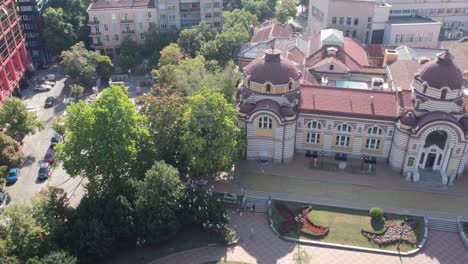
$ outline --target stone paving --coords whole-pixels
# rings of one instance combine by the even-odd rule
[[[295,244],[276,237],[269,227],[265,213],[253,215],[249,212],[240,216],[231,212],[231,223],[240,234],[241,240],[237,246],[227,248],[219,246],[202,248],[171,255],[152,262],[154,264],[198,264],[209,261],[220,260],[239,261],[249,263],[293,263],[293,254],[298,251]],[[468,263],[468,250],[464,247],[458,234],[434,231],[430,231],[427,243],[423,249],[416,255],[408,257],[403,257],[323,247],[303,245],[300,246],[301,250],[305,250],[309,256],[310,262],[316,264],[345,264],[349,263],[368,264],[462,264]]]

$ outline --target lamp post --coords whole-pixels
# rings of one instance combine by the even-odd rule
[[[141,254],[139,258],[139,263],[144,263],[143,260],[144,260],[143,253],[141,249],[142,249],[146,241],[144,238],[140,237],[138,237],[136,242],[136,246],[140,249],[140,254]]]
[[[298,250],[298,262],[301,263],[300,260],[301,256],[300,247],[299,238],[300,240],[300,234],[304,220],[304,219],[301,213],[298,214],[298,215],[294,217],[294,219],[298,224],[298,229],[297,227],[298,233],[298,237],[296,242]]]

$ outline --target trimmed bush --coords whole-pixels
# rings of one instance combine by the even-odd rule
[[[371,208],[369,212],[369,214],[373,221],[374,220],[380,220],[382,219],[384,214],[382,209],[378,208]]]

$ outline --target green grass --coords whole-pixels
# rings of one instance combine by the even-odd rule
[[[388,250],[397,251],[397,243],[386,245],[381,247],[363,236],[361,232],[362,229],[377,232],[383,230],[383,223],[376,222],[372,223],[367,211],[333,207],[318,205],[312,205],[312,210],[309,214],[309,219],[310,217],[315,225],[326,226],[330,228],[328,235],[323,237],[314,237],[301,233],[300,238],[338,244]],[[412,217],[420,222],[415,232],[417,238],[418,244],[422,241],[424,234],[424,219],[421,217]],[[280,223],[285,220],[277,211],[273,204],[272,209],[272,218],[274,226],[277,230]],[[296,214],[304,207],[310,204],[304,204],[288,202],[281,202],[290,208]],[[408,216],[389,214],[385,214],[386,219],[392,219],[400,223]],[[415,249],[415,246],[408,243],[402,242],[400,249],[401,253]],[[283,235],[295,238],[298,238],[298,234],[297,230],[293,229]]]

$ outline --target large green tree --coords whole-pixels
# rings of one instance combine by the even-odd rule
[[[241,1],[243,8],[253,14],[257,17],[259,22],[263,22],[269,19],[274,17],[274,9],[275,5],[274,1],[264,0],[241,0]]]
[[[0,164],[7,166],[9,168],[13,167],[17,167],[22,164],[24,155],[18,142],[5,134],[0,132]],[[0,169],[0,173],[2,172]]]
[[[154,164],[152,168],[146,172],[144,180],[136,183],[136,199],[135,204],[138,221],[137,227],[139,234],[149,241],[154,243],[166,240],[172,237],[178,231],[180,224],[177,215],[178,203],[182,193],[182,187],[177,170],[173,167],[164,163],[163,161],[159,161]]]
[[[53,251],[48,254],[41,259],[40,262],[42,264],[59,264],[57,263],[64,264],[77,264],[78,262],[77,258],[64,251]]]
[[[124,70],[132,70],[136,68],[141,62],[142,61],[141,50],[140,46],[131,38],[127,36],[122,39],[122,40],[120,44],[120,54],[117,59],[117,64]]]
[[[183,51],[188,54],[192,57],[196,56],[201,47],[204,42],[212,40],[214,36],[212,29],[210,25],[203,21],[197,25],[189,29],[185,29],[180,32],[180,35],[178,40],[178,44]]]
[[[149,59],[149,65],[151,66],[155,66],[158,64],[160,56],[160,52],[162,45],[162,41],[161,36],[157,27],[154,23],[150,23],[150,25],[148,29],[144,34],[145,37],[141,52],[143,56],[147,59]]]
[[[289,19],[295,17],[296,13],[297,13],[296,4],[296,0],[281,0],[276,3],[276,17],[279,23],[286,23]]]
[[[85,88],[82,86],[77,84],[73,84],[69,86],[70,90],[70,96],[71,96],[75,98],[79,98],[84,94]]]
[[[78,37],[71,23],[67,22],[66,14],[64,12],[62,8],[47,8],[42,17],[44,22],[43,35],[47,45],[48,50],[50,54],[54,56],[59,54],[63,51],[69,48],[73,43],[77,41]]]
[[[181,141],[182,150],[188,161],[189,167],[189,174],[195,177],[205,175],[211,175],[222,171],[229,170],[239,156],[242,144],[240,140],[241,136],[240,128],[236,124],[236,110],[234,106],[228,103],[224,97],[217,91],[203,89],[195,95],[188,97],[188,101],[184,108],[183,123]]]
[[[170,45],[163,48],[160,55],[159,67],[162,67],[166,65],[177,65],[182,58],[183,57],[182,52],[178,44],[174,43],[171,43]]]
[[[144,127],[144,117],[137,114],[134,106],[129,99],[124,87],[118,86],[113,86],[104,90],[94,103],[88,105],[83,102],[79,102],[68,107],[65,122],[67,133],[67,139],[63,145],[57,146],[58,150],[57,156],[62,160],[65,170],[72,176],[81,176],[86,177],[88,181],[87,188],[89,192],[100,192],[116,187],[130,177],[130,173],[135,166],[143,169],[151,164],[144,165],[144,160],[139,160],[139,154],[148,144],[149,131]]]
[[[201,49],[200,54],[204,56],[208,60],[216,60],[220,62],[220,64],[225,65],[228,61],[236,59],[238,53],[240,49],[240,44],[248,42],[250,38],[248,32],[239,30],[235,28],[231,28],[217,35],[214,41],[205,42]]]
[[[108,56],[99,56],[97,60],[96,71],[98,75],[102,77],[105,81],[108,81],[110,77],[114,72],[115,71],[115,67],[111,60]]]
[[[227,11],[223,12],[223,31],[226,31],[232,28],[234,28],[238,30],[242,30],[244,32],[249,32],[251,26],[254,26],[258,24],[258,18],[253,14],[246,10],[242,9],[236,9],[232,11]]]
[[[24,103],[20,99],[11,97],[5,99],[2,106],[0,108],[0,125],[5,131],[4,133],[17,141],[22,142],[25,136],[29,134],[34,132],[37,128],[42,129],[44,128],[44,124],[42,121],[36,120],[33,114],[28,112]]]
[[[79,42],[71,47],[70,50],[63,51],[61,54],[62,61],[61,63],[63,66],[66,74],[68,74],[73,82],[77,84],[80,84],[85,86],[90,84],[94,77],[96,73],[96,67],[97,61],[100,55],[99,51],[88,51],[85,47],[84,42]]]

